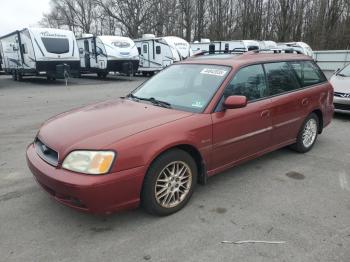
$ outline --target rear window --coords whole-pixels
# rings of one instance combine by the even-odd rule
[[[46,50],[50,53],[59,54],[68,53],[69,51],[69,42],[67,38],[52,38],[42,37],[41,39],[44,45]]]
[[[293,61],[295,62],[290,62],[291,67],[293,68],[295,72],[302,87],[304,87],[324,82],[326,81],[326,79],[324,75],[321,71],[313,62],[309,61]]]

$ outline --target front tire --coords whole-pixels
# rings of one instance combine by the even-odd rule
[[[300,153],[305,153],[311,150],[315,143],[316,142],[319,131],[319,120],[318,116],[314,113],[311,113],[305,120],[299,132],[296,143],[291,146],[292,149]]]
[[[142,205],[147,212],[154,215],[163,216],[172,214],[178,211],[184,207],[192,196],[197,180],[197,167],[195,162],[191,156],[185,151],[179,149],[175,149],[164,153],[155,160],[150,167],[145,177],[141,197],[141,201]]]

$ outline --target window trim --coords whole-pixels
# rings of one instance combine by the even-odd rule
[[[248,64],[243,65],[237,68],[237,70],[231,77],[228,81],[228,82],[223,89],[221,95],[211,113],[209,114],[220,112],[224,111],[223,110],[219,108],[219,107],[222,102],[224,91],[239,71],[244,68],[249,66],[256,65],[262,65],[265,75],[265,81],[267,85],[270,94],[270,90],[267,79],[267,75],[266,70],[264,65],[267,64],[272,63],[276,63],[287,62],[287,63],[290,67],[292,66],[288,63],[291,62],[304,62],[302,61],[314,63],[319,69],[322,74],[324,75],[325,79],[325,81],[315,84],[303,87],[299,84],[300,88],[289,91],[288,91],[274,95],[270,95],[268,96],[263,98],[252,100],[247,102],[247,104],[258,102],[264,100],[270,99],[275,97],[303,90],[303,89],[312,88],[318,85],[322,85],[328,82],[328,80],[325,76],[323,72],[315,62],[314,60],[306,59],[298,59],[294,60],[279,60],[260,62],[255,62]],[[297,82],[299,83],[299,81],[297,77]]]

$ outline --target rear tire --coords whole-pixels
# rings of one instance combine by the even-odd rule
[[[142,205],[147,212],[154,215],[163,216],[172,214],[178,211],[184,207],[192,196],[197,180],[197,167],[195,162],[191,156],[185,151],[179,149],[175,149],[166,152],[159,156],[151,165],[145,177],[141,197],[141,201]]]
[[[319,130],[319,120],[318,116],[314,113],[311,113],[305,120],[298,134],[296,143],[291,146],[292,149],[300,153],[305,153],[311,150],[315,143],[316,142]]]

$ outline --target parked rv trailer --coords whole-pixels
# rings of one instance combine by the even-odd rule
[[[138,71],[144,74],[144,75],[148,74],[153,75],[153,73],[161,70],[165,67],[170,65],[175,62],[185,59],[192,55],[189,43],[183,39],[178,37],[170,36],[160,37],[156,37],[153,35],[148,34],[139,39],[134,40],[138,49],[140,56],[140,66]]]
[[[106,77],[109,72],[117,72],[129,75],[137,72],[139,64],[139,56],[137,48],[134,42],[129,37],[115,36],[94,36],[90,35],[77,39],[79,49],[81,73],[96,73],[100,77]]]
[[[278,47],[284,50],[291,49],[298,51],[306,55],[313,57],[313,51],[309,45],[303,42],[288,42],[286,43],[277,43]]]
[[[3,69],[6,73],[11,74],[14,80],[21,80],[23,76],[28,76],[45,75],[49,79],[64,78],[70,75],[76,76],[79,71],[79,55],[76,40],[74,35],[71,31],[47,28],[25,28],[25,29],[8,34],[0,38],[2,62]]]
[[[235,50],[240,51],[246,51],[257,50],[261,47],[260,46],[258,41],[250,40],[243,40],[221,41],[216,41],[210,42],[210,40],[206,39],[205,40],[205,41],[198,42],[198,41],[191,43],[191,49],[194,54],[199,53],[205,51],[211,52],[220,51],[231,51]]]
[[[258,40],[260,49],[270,49],[275,50],[273,49],[278,49],[277,43],[273,41],[267,40],[262,40],[264,41],[259,41]]]

